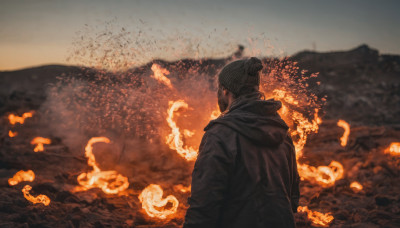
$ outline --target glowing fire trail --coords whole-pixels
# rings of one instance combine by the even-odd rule
[[[341,143],[341,147],[342,145],[343,147],[347,145],[348,139],[350,132],[350,126],[347,122],[343,120],[340,120],[337,122],[337,126],[342,127],[345,131],[343,135],[340,139]]]
[[[302,180],[306,179],[307,180],[311,182],[315,182],[320,185],[324,187],[328,187],[332,186],[335,182],[337,180],[342,178],[343,176],[344,171],[343,167],[340,163],[336,161],[332,161],[328,166],[321,166],[315,167],[304,164],[300,164],[300,163],[297,164],[298,168],[298,171]]]
[[[22,190],[23,193],[25,198],[29,201],[33,203],[33,204],[40,203],[45,204],[43,205],[48,206],[50,203],[50,198],[45,195],[43,195],[41,194],[36,197],[32,196],[29,192],[32,188],[30,185],[26,185]]]
[[[169,88],[173,88],[172,84],[171,83],[170,79],[169,79],[164,75],[169,75],[170,73],[168,70],[163,68],[159,65],[154,63],[151,68],[152,72],[153,70],[154,75],[151,76],[156,79],[156,80],[169,87]]]
[[[9,133],[8,134],[10,138],[14,137],[18,135],[18,132],[14,132],[10,130],[9,129]]]
[[[385,153],[390,154],[394,156],[400,156],[400,142],[392,142],[389,147],[385,150]]]
[[[163,192],[162,188],[158,185],[154,184],[151,184],[143,190],[139,196],[139,199],[142,204],[142,207],[150,217],[156,217],[161,219],[165,219],[172,214],[176,213],[179,203],[179,201],[172,195],[167,196],[166,198],[162,199]],[[173,204],[170,209],[165,209],[165,206],[169,203]]]
[[[195,160],[197,157],[197,152],[194,148],[190,147],[184,145],[182,138],[183,138],[180,132],[180,130],[177,126],[174,120],[173,121],[174,113],[177,111],[181,108],[183,108],[187,109],[188,105],[185,101],[181,100],[177,100],[179,101],[170,101],[169,104],[168,114],[167,119],[166,119],[169,126],[172,130],[172,131],[166,138],[166,142],[168,146],[172,149],[177,151],[178,154],[186,159],[186,160],[191,161]],[[186,136],[191,136],[192,134],[193,133],[187,130],[183,130]]]
[[[16,185],[21,182],[25,181],[29,181],[30,182],[34,181],[35,177],[34,171],[30,170],[27,171],[21,170],[17,172],[13,177],[8,179],[8,182],[10,186],[12,186]]]
[[[331,222],[332,222],[334,218],[331,214],[332,213],[323,213],[315,211],[309,210],[307,206],[301,207],[303,206],[299,206],[298,208],[298,212],[303,212],[307,213],[308,220],[309,219],[310,219],[314,225],[322,227],[328,227]]]
[[[23,124],[26,118],[29,118],[33,116],[34,112],[32,110],[31,112],[27,112],[25,113],[21,116],[17,116],[13,114],[10,114],[8,117],[10,124],[15,125],[17,123]]]
[[[35,149],[34,147],[34,152],[37,152],[44,151],[44,144],[51,144],[51,140],[47,138],[39,137],[35,137],[31,142],[32,145],[36,145]]]
[[[108,194],[116,194],[127,189],[129,186],[128,178],[119,174],[115,170],[107,171],[101,171],[101,170],[96,163],[95,157],[92,151],[93,149],[92,144],[100,142],[106,143],[110,143],[109,139],[105,137],[92,137],[85,148],[85,155],[88,159],[88,165],[92,167],[93,171],[86,173],[81,173],[77,178],[78,183],[82,186],[74,189],[76,191],[87,190],[93,188],[100,188],[104,192]]]

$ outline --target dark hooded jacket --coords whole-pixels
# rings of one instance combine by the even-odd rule
[[[272,100],[262,100],[255,94],[237,99],[231,106],[227,113],[212,121],[206,127],[192,175],[192,193],[188,200],[189,206],[185,219],[184,228],[238,228],[295,227],[294,214],[297,209],[299,197],[299,177],[297,169],[295,151],[292,140],[288,132],[288,127],[277,112],[281,107],[281,102]]]

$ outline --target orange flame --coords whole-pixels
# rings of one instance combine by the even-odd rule
[[[181,108],[187,109],[188,105],[185,101],[181,100],[176,100],[178,101],[169,101],[168,115],[166,119],[169,126],[172,130],[172,131],[166,138],[166,142],[168,146],[172,149],[177,151],[178,154],[186,159],[186,160],[191,161],[195,160],[197,157],[197,151],[192,147],[184,146],[181,133],[174,120],[173,121],[174,113],[177,111]],[[184,130],[184,132],[186,136],[190,136],[192,135],[190,131],[186,130]]]
[[[191,192],[191,185],[190,185],[187,187],[186,187],[181,184],[177,184],[179,185],[176,185],[173,187],[174,191],[180,192],[184,193]]]
[[[298,163],[297,165],[298,167],[298,171],[300,175],[302,180],[306,179],[312,182],[315,182],[324,187],[328,187],[332,186],[335,182],[337,180],[342,178],[343,176],[344,171],[343,167],[340,163],[336,161],[332,161],[328,166],[320,166],[316,167],[310,166],[306,164],[302,164]]]
[[[345,131],[343,135],[340,139],[341,143],[341,147],[342,145],[343,147],[347,145],[348,139],[350,132],[350,126],[347,122],[343,120],[340,120],[337,122],[337,126],[342,127]]]
[[[15,125],[17,123],[23,124],[26,118],[31,118],[34,113],[32,110],[31,112],[27,112],[25,113],[21,116],[17,116],[13,114],[10,114],[8,117],[10,124]]]
[[[318,109],[315,109],[314,119],[310,122],[302,113],[295,111],[291,111],[291,118],[297,125],[295,130],[291,132],[291,135],[299,139],[294,142],[296,153],[297,158],[301,157],[303,149],[306,143],[308,134],[313,132],[318,133],[319,125],[322,121],[318,115]],[[275,89],[273,92],[275,98],[279,100],[284,101],[290,104],[296,105],[300,104],[295,99],[295,98],[283,90]],[[284,104],[281,109],[279,114],[286,116],[286,117],[290,116],[288,108]]]
[[[331,222],[332,222],[334,218],[331,214],[332,213],[323,213],[315,211],[309,210],[307,206],[299,206],[297,210],[299,211],[297,212],[306,212],[308,218],[313,224],[314,225],[321,227],[328,227]]]
[[[173,214],[176,213],[179,203],[179,201],[172,195],[167,196],[166,198],[162,199],[163,192],[162,188],[158,185],[154,184],[151,184],[145,188],[141,193],[138,198],[142,204],[142,207],[150,217],[156,217],[162,219],[164,219]],[[168,203],[172,203],[172,207],[166,210],[165,207]]]
[[[129,186],[128,178],[119,174],[115,170],[107,171],[101,171],[101,170],[96,163],[95,157],[92,151],[93,149],[92,144],[100,142],[106,143],[110,143],[109,139],[105,137],[92,137],[89,141],[85,148],[85,155],[88,159],[88,165],[92,167],[93,171],[87,173],[83,173],[78,176],[77,179],[78,182],[81,186],[74,189],[76,191],[87,190],[93,188],[100,188],[104,192],[108,194],[116,194],[128,188]]]
[[[30,201],[34,204],[39,203],[45,204],[43,205],[48,206],[50,203],[50,199],[45,195],[43,195],[41,194],[36,197],[33,196],[28,192],[33,188],[29,185],[25,185],[23,189],[22,190],[23,193],[25,198],[29,201]]]
[[[161,67],[160,65],[153,63],[151,70],[153,71],[154,75],[151,76],[161,83],[169,87],[170,88],[172,88],[172,85],[170,79],[169,79],[164,75],[168,75],[171,73],[166,69]]]
[[[9,133],[8,134],[10,138],[14,137],[18,135],[18,132],[14,132],[10,130],[9,129]]]
[[[363,188],[363,187],[360,183],[355,181],[356,182],[352,182],[350,185],[350,187],[353,191],[357,192],[362,190]]]
[[[394,156],[399,156],[400,154],[400,142],[392,142],[389,147],[385,150],[385,154],[386,153],[390,154]]]
[[[13,177],[8,179],[8,182],[10,186],[12,186],[16,185],[21,182],[26,181],[30,181],[30,182],[34,181],[35,177],[35,175],[33,171],[31,170],[25,171],[21,170],[17,172]]]
[[[39,137],[35,137],[31,142],[32,145],[35,145],[36,143],[36,147],[34,148],[34,152],[44,151],[44,144],[50,144],[51,142],[51,140],[47,138]]]

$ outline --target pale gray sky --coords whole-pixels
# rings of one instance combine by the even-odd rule
[[[301,50],[314,48],[318,51],[345,50],[365,43],[383,53],[400,54],[400,1],[392,0],[373,1],[369,0],[304,0],[300,1],[278,0],[273,1],[261,0],[246,1],[210,0],[162,0],[158,1],[150,0],[137,1],[117,0],[112,1],[106,0],[0,0],[0,70],[7,70],[43,64],[76,64],[65,61],[74,47],[72,43],[82,31],[88,32],[85,28],[86,23],[93,33],[104,29],[106,22],[113,21],[112,28],[123,27],[132,32],[132,41],[139,30],[145,31],[148,36],[157,38],[166,37],[171,38],[175,37],[179,40],[191,40],[193,46],[200,42],[203,48],[200,56],[215,56],[222,53],[229,53],[231,48],[240,43],[259,52],[264,46],[251,44],[251,40],[258,38],[260,43],[269,39],[275,50],[268,52],[262,49],[261,54],[293,54]],[[159,53],[148,50],[147,57],[159,58]],[[160,56],[166,58],[174,55],[167,52]],[[162,42],[158,45],[169,45]]]

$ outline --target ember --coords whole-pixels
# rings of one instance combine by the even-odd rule
[[[356,182],[352,182],[350,185],[350,187],[354,192],[358,192],[362,190],[363,188],[363,187],[360,183],[355,181]]]
[[[321,227],[328,227],[331,222],[332,222],[334,218],[331,214],[332,213],[323,213],[315,211],[309,210],[307,206],[299,206],[298,208],[298,212],[303,212],[307,213],[307,216],[309,220],[313,223],[313,225]]]
[[[385,153],[390,154],[394,156],[399,156],[400,154],[400,142],[392,142],[389,147],[385,150]]]
[[[36,197],[33,196],[28,192],[33,188],[29,185],[25,185],[23,189],[22,190],[23,194],[26,199],[34,204],[41,203],[47,206],[50,204],[50,199],[45,195],[43,195],[41,194]]]
[[[10,114],[8,117],[10,124],[15,125],[17,123],[23,124],[24,123],[26,118],[29,118],[33,116],[34,112],[32,110],[31,112],[27,112],[25,113],[21,116],[17,116],[13,114]]]
[[[47,138],[39,137],[35,137],[31,142],[32,145],[36,145],[35,149],[34,147],[34,152],[37,152],[44,151],[44,144],[51,144],[51,140]]]
[[[186,187],[181,184],[177,184],[179,185],[176,185],[173,187],[174,191],[180,192],[184,193],[191,192],[191,185],[190,185]]]
[[[347,122],[343,120],[339,120],[337,124],[338,126],[343,128],[345,131],[343,135],[340,139],[341,143],[341,147],[342,145],[343,147],[347,145],[348,138],[350,133],[350,126]]]
[[[78,176],[77,179],[78,182],[81,186],[74,189],[74,191],[82,191],[87,190],[93,188],[98,188],[102,189],[104,193],[111,194],[116,194],[125,190],[129,187],[128,178],[119,174],[115,170],[107,171],[101,171],[96,162],[95,157],[92,151],[93,149],[92,144],[101,142],[106,143],[110,143],[109,139],[105,137],[92,137],[85,148],[85,155],[88,159],[88,165],[92,167],[94,170],[87,173],[83,173]]]
[[[156,217],[161,219],[165,219],[169,216],[176,213],[179,203],[177,199],[174,196],[170,195],[163,199],[162,200],[163,190],[159,185],[151,184],[144,189],[139,196],[139,199],[142,203],[142,207],[150,217]],[[166,204],[173,204],[169,209],[164,208],[168,205]]]
[[[15,132],[12,131],[10,129],[8,134],[10,138],[17,136],[18,134],[19,133]]]
[[[13,177],[8,179],[8,182],[10,186],[12,186],[16,185],[21,182],[25,181],[29,181],[30,182],[34,181],[35,177],[35,175],[33,171],[31,170],[26,171],[22,170],[20,171],[18,171]]]
[[[185,101],[181,100],[177,100],[179,101],[169,101],[169,107],[167,113],[168,113],[167,120],[168,124],[172,131],[166,138],[166,142],[169,147],[174,150],[176,150],[178,154],[186,159],[186,160],[191,161],[195,160],[197,157],[197,152],[194,148],[186,146],[184,146],[183,138],[180,131],[179,127],[177,127],[176,123],[173,119],[174,115],[178,110],[182,108],[187,109],[188,105]],[[191,132],[185,129],[184,131],[184,135],[189,137],[192,135]]]

